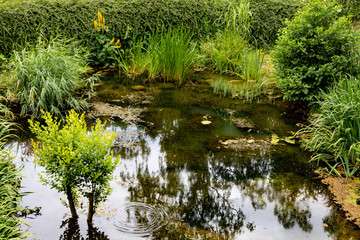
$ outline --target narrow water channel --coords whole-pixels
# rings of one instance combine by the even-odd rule
[[[115,178],[111,185],[113,190],[107,201],[100,205],[94,218],[95,232],[89,233],[86,224],[86,201],[79,203],[80,218],[77,225],[67,221],[70,215],[69,210],[60,202],[67,199],[55,190],[41,184],[38,175],[42,170],[32,162],[29,134],[10,144],[15,155],[17,165],[23,167],[22,191],[30,193],[23,197],[22,205],[30,208],[41,207],[39,215],[32,214],[23,219],[28,225],[23,228],[35,234],[31,239],[155,239],[272,239],[276,240],[287,239],[359,239],[360,230],[346,222],[342,213],[332,204],[326,189],[313,172],[316,166],[308,162],[310,156],[297,146],[282,141],[275,145],[271,143],[271,135],[275,133],[281,138],[288,136],[297,130],[296,123],[300,122],[299,112],[285,103],[257,103],[249,104],[230,99],[220,98],[213,94],[207,79],[213,76],[199,75],[196,84],[178,89],[168,85],[158,85],[147,90],[152,97],[150,101],[140,101],[131,105],[143,110],[141,114],[142,123],[125,123],[115,118],[108,120],[107,130],[115,131],[117,135],[114,149],[116,153],[121,155],[121,165],[116,169]],[[126,107],[132,101],[115,101],[130,91],[128,86],[121,85],[116,79],[105,80],[98,90],[100,100],[107,101]],[[245,118],[255,126],[252,131],[237,128],[231,117]],[[228,139],[238,141],[237,148],[232,148],[227,146]],[[202,124],[205,118],[210,124]]]

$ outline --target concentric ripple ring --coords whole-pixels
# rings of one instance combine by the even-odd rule
[[[115,228],[119,231],[125,233],[135,234],[141,236],[149,236],[154,232],[159,229],[166,223],[167,215],[163,207],[137,202],[132,202],[126,204],[119,208],[115,218],[113,219]]]

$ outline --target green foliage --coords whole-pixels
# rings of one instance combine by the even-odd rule
[[[87,108],[87,103],[79,99],[75,96],[75,91],[87,84],[91,87],[97,79],[96,75],[84,80],[82,80],[88,69],[84,60],[85,57],[81,48],[68,42],[57,39],[58,40],[51,40],[48,44],[40,41],[35,48],[30,49],[24,49],[20,52],[15,52],[12,60],[9,65],[9,73],[3,74],[2,78],[9,77],[12,81],[13,86],[21,105],[21,115],[31,114],[36,117],[40,115],[40,110],[43,109],[50,112],[55,115],[61,116],[63,111],[69,108],[73,108],[77,110],[82,110]]]
[[[238,80],[237,82],[236,80],[230,81],[223,78],[212,79],[211,85],[214,89],[214,93],[218,94],[222,97],[231,96],[229,97],[240,99],[245,101],[252,102],[259,97],[264,93],[266,89],[265,82],[262,81],[262,77],[259,81],[248,80],[244,81]]]
[[[119,157],[114,159],[113,153],[109,151],[112,146],[115,137],[115,133],[104,132],[104,126],[98,119],[95,126],[91,128],[90,134],[87,129],[83,113],[81,116],[72,109],[66,117],[63,127],[61,127],[61,122],[54,118],[47,112],[43,115],[46,125],[42,125],[38,122],[29,121],[30,125],[30,129],[36,136],[39,141],[32,141],[36,158],[36,163],[45,168],[45,174],[41,178],[42,182],[49,185],[60,192],[64,192],[68,196],[70,208],[72,204],[70,199],[74,199],[74,192],[78,192],[84,195],[92,198],[89,206],[95,205],[106,198],[110,191],[109,184],[112,177],[112,173],[119,162]],[[93,207],[88,212],[93,212]]]
[[[246,42],[242,36],[237,32],[230,29],[225,29],[224,31],[218,32],[215,38],[210,40],[206,42],[201,45],[201,51],[204,55],[206,59],[205,61],[207,65],[216,70],[223,73],[236,73],[241,74],[242,70],[243,62],[244,58],[244,50]]]
[[[76,0],[32,0],[30,1],[17,1],[0,4],[0,41],[3,45],[0,49],[0,53],[6,56],[11,53],[14,48],[18,50],[27,43],[31,44],[35,44],[41,30],[44,33],[46,38],[60,34],[65,37],[82,41],[82,44],[89,49],[95,49],[99,43],[94,35],[93,19],[96,19],[96,14],[99,9],[103,15],[107,17],[107,22],[111,31],[111,36],[121,39],[123,47],[125,50],[129,43],[125,40],[127,32],[135,33],[139,36],[146,36],[150,33],[158,29],[180,26],[187,26],[191,31],[195,37],[199,39],[209,34],[212,35],[219,29],[224,28],[225,24],[221,19],[222,15],[227,8],[228,2],[224,0],[219,0],[215,1],[209,0],[160,0],[156,1],[148,0],[109,0],[105,1],[101,0],[88,1]]]
[[[148,69],[149,79],[153,80],[158,77],[167,82],[175,82],[180,86],[192,71],[192,68],[195,62],[196,46],[190,42],[191,35],[186,31],[179,29],[172,30],[171,27],[165,34],[164,32],[152,34],[149,38],[149,44],[147,49],[148,61]]]
[[[349,177],[358,171],[360,164],[360,80],[351,76],[349,79],[343,79],[337,83],[327,93],[322,92],[321,97],[322,101],[318,101],[319,108],[318,113],[314,114],[310,125],[301,130],[298,134],[310,135],[309,139],[301,143],[303,147],[314,152],[313,160],[324,160],[331,168],[331,170],[339,174],[335,168],[339,165],[345,172],[346,177]]]
[[[119,49],[121,46],[120,39],[115,40],[115,37],[111,35],[111,26],[106,25],[105,18],[98,10],[98,19],[94,21],[94,32],[95,30],[94,36],[96,44],[91,44],[91,53],[94,55],[90,58],[93,59],[93,63],[96,65],[102,64],[106,66],[113,64],[114,61],[117,55],[119,55]]]
[[[285,99],[298,100],[313,100],[319,93],[321,89],[324,89],[343,74],[355,74],[359,71],[359,67],[357,57],[359,49],[357,47],[359,36],[355,31],[351,29],[350,22],[346,16],[341,16],[341,7],[332,2],[317,0],[311,2],[297,13],[293,20],[286,22],[286,27],[282,31],[274,51],[273,57],[277,74],[279,78],[278,86],[283,91]]]
[[[276,41],[279,30],[285,26],[283,22],[287,19],[291,19],[300,7],[302,7],[301,1],[287,0],[252,0],[251,3],[250,10],[252,18],[250,30],[250,38],[248,41],[253,45],[260,47],[271,47]]]
[[[354,20],[360,20],[360,0],[337,0],[338,3],[342,5],[343,5],[344,10],[346,13],[347,14],[352,15]]]
[[[24,239],[28,235],[20,230],[21,221],[16,215],[20,209],[19,203],[21,199],[21,195],[19,191],[20,185],[21,180],[19,171],[12,162],[13,158],[11,155],[9,150],[3,149],[4,144],[4,140],[12,135],[9,132],[13,124],[4,120],[2,117],[3,109],[0,108],[0,177],[0,239]]]

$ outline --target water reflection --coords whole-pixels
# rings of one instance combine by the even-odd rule
[[[41,216],[29,223],[32,227],[29,231],[42,232],[44,239],[91,239],[224,239],[334,239],[354,235],[354,233],[343,233],[347,226],[341,224],[338,216],[327,206],[328,202],[324,188],[318,180],[314,179],[313,169],[308,162],[309,156],[300,151],[297,146],[281,145],[264,148],[260,147],[252,151],[238,151],[227,149],[218,149],[216,143],[221,139],[236,136],[250,135],[239,130],[216,109],[234,108],[240,113],[255,119],[255,123],[262,134],[271,131],[282,135],[295,129],[294,121],[284,121],[280,115],[282,111],[275,106],[241,104],[234,106],[230,100],[219,101],[205,92],[180,90],[176,91],[163,89],[156,98],[157,102],[150,104],[143,118],[152,123],[152,127],[127,126],[118,121],[109,122],[107,129],[118,132],[114,149],[116,154],[120,154],[122,163],[116,171],[117,178],[112,182],[113,192],[108,201],[108,211],[114,211],[105,216],[97,216],[94,221],[94,228],[88,229],[80,218],[77,224],[63,218],[67,210],[59,205],[59,195],[41,186],[34,175],[40,170],[31,164],[28,155],[30,147],[25,144],[18,145],[19,149],[14,151],[30,176],[23,179],[26,190],[35,192],[33,201],[30,197],[23,201],[30,204],[39,201],[44,211]],[[52,233],[45,232],[42,228],[47,221],[54,225],[61,225],[60,229]],[[267,135],[254,133],[252,137],[264,140]],[[204,125],[200,122],[204,119],[211,121],[211,125]],[[46,194],[47,201],[43,201],[41,193]]]

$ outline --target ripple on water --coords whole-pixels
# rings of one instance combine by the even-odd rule
[[[132,202],[124,205],[118,208],[117,214],[113,217],[113,223],[116,229],[120,232],[130,234],[134,234],[139,236],[146,237],[150,235],[154,232],[162,227],[166,223],[167,217],[164,207],[137,202]]]

